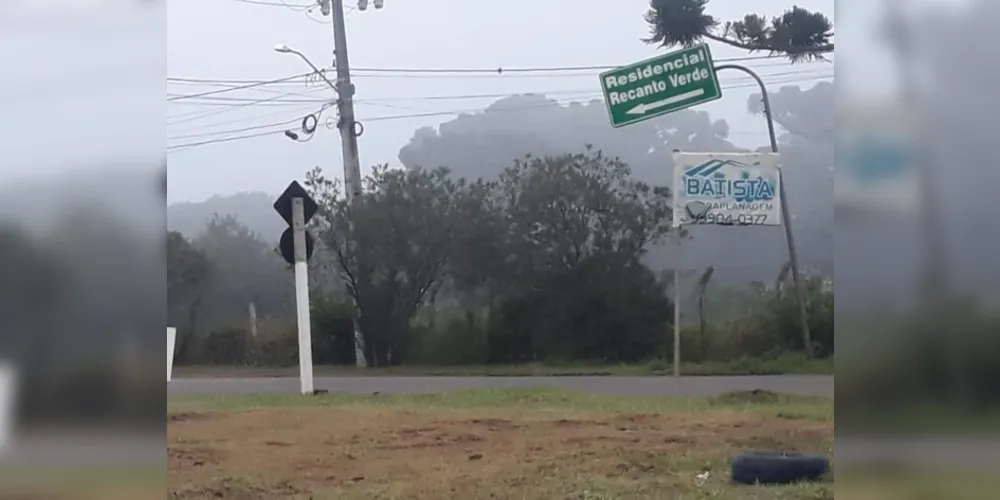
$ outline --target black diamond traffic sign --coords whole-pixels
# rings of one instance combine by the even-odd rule
[[[304,188],[296,181],[292,181],[291,183],[275,202],[273,206],[277,212],[290,227],[293,223],[292,216],[292,198],[303,198],[304,218],[304,223],[308,223],[315,214],[318,209],[317,203],[312,199]]]

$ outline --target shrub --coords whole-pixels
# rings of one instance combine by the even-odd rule
[[[409,363],[414,364],[439,365],[452,365],[456,366],[486,364],[489,360],[488,337],[488,319],[483,315],[478,315],[473,311],[439,314],[432,324],[417,325],[413,327]]]
[[[271,320],[262,321],[258,326],[257,336],[253,341],[253,348],[248,360],[249,364],[262,367],[285,367],[298,365],[298,341],[297,326],[294,320]],[[313,347],[315,361],[316,346]],[[314,332],[314,342],[316,336]]]
[[[314,363],[323,364],[353,365],[356,361],[354,341],[354,308],[350,301],[347,297],[316,294],[311,300],[312,335]]]
[[[247,365],[250,359],[251,343],[245,328],[227,327],[209,333],[200,340],[196,357],[198,364],[217,365]]]
[[[771,295],[748,311],[744,318],[729,322],[726,333],[719,346],[721,357],[727,359],[746,357],[775,357],[784,352],[804,352],[800,315],[797,295],[790,290],[780,295]],[[807,314],[813,346],[817,356],[826,357],[834,355],[834,290],[818,278],[807,278],[804,284],[807,307]]]
[[[663,285],[647,267],[637,264],[610,262],[596,256],[571,271],[551,274],[525,291],[502,302],[490,326],[489,339],[490,361],[504,363],[554,359],[586,361],[631,362],[649,359],[663,346],[667,323],[672,314],[672,306],[665,294]]]

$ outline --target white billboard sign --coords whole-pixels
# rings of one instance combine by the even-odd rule
[[[779,153],[696,153],[674,152],[673,224],[676,228],[685,225],[752,225],[781,226]]]

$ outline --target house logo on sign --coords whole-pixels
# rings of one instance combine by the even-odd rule
[[[781,179],[778,153],[684,153],[674,151],[674,226],[695,225],[781,225],[780,213]]]
[[[739,203],[751,203],[775,200],[777,179],[751,175],[751,170],[759,164],[749,164],[733,160],[711,160],[686,169],[683,175],[683,192],[686,197],[713,200],[729,199]]]

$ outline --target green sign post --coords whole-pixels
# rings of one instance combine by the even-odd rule
[[[701,44],[601,73],[600,79],[605,101],[613,127],[620,127],[721,98],[721,91],[708,45]]]

